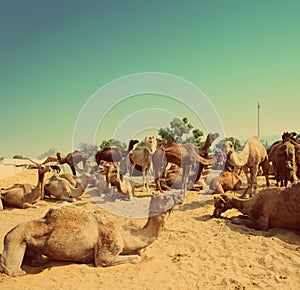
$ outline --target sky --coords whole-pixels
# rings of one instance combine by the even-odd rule
[[[117,1],[0,0],[0,91],[1,103],[0,126],[0,157],[11,157],[17,154],[35,157],[53,147],[65,154],[74,149],[74,135],[82,114],[87,114],[94,123],[80,129],[93,136],[96,146],[103,140],[117,137],[126,143],[130,139],[167,126],[172,117],[187,117],[195,127],[200,127],[206,133],[210,128],[202,117],[213,109],[216,119],[221,121],[225,136],[233,136],[242,140],[258,134],[258,101],[260,105],[260,136],[280,135],[285,131],[300,131],[296,117],[299,109],[300,75],[300,36],[299,1],[256,0],[250,1],[231,0],[183,1],[142,1]],[[163,76],[184,81],[201,92],[201,96],[190,96],[188,90],[177,97],[173,84]],[[149,73],[162,74],[161,83],[148,84],[148,79],[141,81],[130,91],[131,81],[136,74]],[[114,87],[125,79],[128,85],[120,94],[114,93]],[[89,106],[92,98],[97,99],[94,106]],[[92,141],[83,138],[82,143]],[[164,94],[169,88],[171,93]]]

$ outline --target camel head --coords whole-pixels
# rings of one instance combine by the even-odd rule
[[[167,144],[167,140],[164,138],[156,138],[156,140],[157,148],[161,147],[163,145]]]
[[[226,141],[225,151],[227,156],[234,152],[234,146],[233,142],[229,141]]]
[[[295,132],[290,132],[292,133],[286,132],[285,131],[282,135],[282,140],[284,141],[288,139],[293,139],[296,135],[297,137],[297,133]]]
[[[38,171],[39,175],[44,174],[47,172],[50,172],[52,168],[51,165],[39,165],[38,167]]]
[[[209,133],[208,136],[210,143],[212,143],[219,137],[219,133]]]
[[[295,147],[288,141],[286,142],[284,142],[282,147],[280,148],[281,150],[279,153],[280,156],[281,154],[282,160],[285,160],[285,166],[287,170],[292,170],[294,169],[295,159]]]
[[[178,196],[174,193],[175,194],[165,195],[167,194],[159,195],[152,195],[151,198],[149,208],[149,214],[152,215],[157,215],[162,214],[168,212],[170,212],[175,206],[177,204],[180,202],[180,197]]]
[[[220,194],[222,195],[216,196],[214,198],[214,207],[215,207],[213,215],[216,218],[220,218],[222,213],[232,208],[232,206],[230,197],[224,194]]]

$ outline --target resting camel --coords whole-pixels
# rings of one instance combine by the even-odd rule
[[[7,205],[20,208],[24,208],[37,207],[37,206],[33,204],[40,200],[43,193],[44,177],[45,173],[50,171],[51,167],[48,165],[38,165],[38,181],[35,187],[30,184],[16,184],[6,189],[1,189],[0,194],[1,199],[4,203],[4,205]]]
[[[92,177],[88,174],[83,173],[82,176],[81,182],[75,187],[65,178],[60,176],[61,175],[54,175],[48,179],[44,186],[45,195],[52,196],[58,199],[72,202],[76,199],[81,199],[79,198],[83,195],[86,188],[90,181],[92,181]]]
[[[193,184],[199,179],[204,166],[212,165],[216,161],[213,159],[208,159],[202,156],[203,155],[208,156],[208,150],[214,140],[219,137],[219,133],[213,134],[208,134],[204,146],[199,148],[190,143],[184,144],[178,144],[173,142],[168,145],[159,147],[154,154],[153,159],[155,178],[156,188],[162,192],[161,183],[161,179],[165,170],[167,163],[172,163],[182,168],[181,189],[184,196],[185,196],[188,185],[190,182]],[[193,169],[196,173],[190,177],[190,172]]]
[[[209,189],[214,191],[214,194],[222,194],[226,191],[233,190],[237,190],[241,187],[242,183],[242,178],[235,172],[224,171],[219,174],[209,174],[206,179],[205,182],[209,185]]]
[[[247,178],[248,187],[247,188],[242,196],[243,198],[250,190],[250,197],[256,193],[257,185],[257,175],[259,166],[262,166],[264,175],[266,179],[266,185],[269,186],[268,171],[268,157],[267,152],[263,144],[259,140],[258,136],[253,136],[247,140],[243,149],[240,153],[235,152],[233,143],[230,141],[226,141],[226,151],[227,159],[230,164],[234,166],[241,167],[244,173]],[[248,175],[248,168],[250,171],[250,178]]]
[[[61,164],[65,164],[65,163],[69,165],[72,171],[73,175],[76,175],[76,171],[75,167],[78,163],[82,162],[83,167],[84,167],[88,158],[88,156],[83,152],[81,152],[77,150],[76,149],[73,153],[69,153],[66,157],[61,157],[61,153],[57,153],[57,158],[59,163]]]
[[[120,170],[118,166],[116,166],[113,164],[106,163],[103,167],[104,168],[103,173],[98,179],[98,183],[97,187],[100,194],[104,192],[109,192],[112,186],[116,186],[118,193],[126,197],[130,200],[132,200],[134,195],[135,188],[134,183],[130,178],[121,174],[120,175]]]
[[[235,218],[232,222],[245,225],[248,227],[254,228],[260,230],[266,230],[269,228],[274,227],[285,228],[295,230],[300,230],[300,194],[299,196],[300,188],[300,182],[282,190],[278,189],[265,189],[261,191],[256,195],[249,199],[243,199],[223,194],[214,198],[214,204],[215,208],[213,216],[219,218],[221,214],[230,209],[235,208],[248,217],[248,219],[243,219]]]
[[[129,148],[125,151],[121,149],[118,147],[107,147],[99,151],[95,154],[95,160],[98,166],[100,165],[101,161],[117,163],[121,161],[123,157],[127,155],[129,151],[130,151],[133,149],[134,145],[138,143],[140,141],[131,139],[129,142],[128,147]]]
[[[51,260],[72,261],[82,263],[92,263],[97,267],[107,267],[127,263],[137,263],[141,261],[141,251],[154,242],[164,227],[168,215],[172,209],[177,203],[177,197],[174,195],[151,196],[149,207],[149,217],[145,226],[140,229],[123,227],[112,215],[106,214],[103,210],[97,209],[92,212],[84,210],[84,207],[68,206],[63,206],[50,209],[43,218],[19,224],[7,233],[4,239],[4,250],[0,259],[0,271],[12,276],[16,276],[19,272],[22,265],[23,258],[31,258],[30,265],[36,264],[42,260],[42,254]]]

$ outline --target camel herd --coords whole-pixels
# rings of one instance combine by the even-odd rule
[[[267,150],[256,136],[249,138],[240,152],[235,152],[233,143],[227,140],[224,152],[233,171],[227,171],[225,166],[218,171],[214,170],[217,160],[209,153],[212,143],[219,137],[218,133],[208,135],[202,148],[189,144],[166,143],[165,139],[156,139],[152,136],[146,138],[146,146],[139,145],[137,140],[130,140],[126,151],[115,147],[109,147],[97,152],[91,161],[84,152],[76,151],[63,157],[57,152],[57,158],[50,157],[42,164],[37,164],[38,181],[36,187],[29,184],[16,184],[0,191],[0,210],[8,206],[22,208],[37,207],[37,202],[42,199],[53,198],[69,202],[68,206],[64,205],[50,209],[43,218],[18,225],[5,235],[4,242],[4,250],[0,258],[0,271],[12,276],[18,275],[23,262],[33,266],[40,266],[49,259],[87,263],[92,263],[96,266],[110,266],[123,263],[138,263],[141,259],[141,251],[157,239],[159,232],[163,229],[167,215],[175,205],[182,204],[188,191],[199,185],[204,188],[199,180],[201,175],[215,196],[213,217],[218,218],[229,209],[235,208],[245,215],[241,218],[233,218],[232,222],[265,231],[270,227],[283,227],[300,231],[300,182],[300,144],[295,138],[295,134],[286,132],[282,136],[282,140],[276,142]],[[142,229],[125,228],[110,216],[98,211],[89,212],[71,203],[77,199],[81,199],[88,187],[94,187],[100,195],[113,195],[117,193],[119,197],[129,202],[135,198],[137,186],[134,171],[140,171],[143,177],[142,191],[156,190],[156,195],[152,195],[149,205],[149,219]],[[257,178],[261,168],[268,188],[257,193]],[[242,186],[241,172],[247,177],[247,186],[241,197],[235,197],[233,192]],[[278,188],[269,188],[269,173],[272,170]],[[61,164],[66,164],[70,166],[72,174],[58,172]],[[45,173],[52,171],[53,175],[44,181]],[[81,161],[83,170],[78,170],[78,165]],[[75,241],[81,240],[80,247]],[[232,191],[227,195],[225,191]]]

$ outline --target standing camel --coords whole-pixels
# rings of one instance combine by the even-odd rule
[[[249,191],[250,197],[256,193],[257,187],[257,175],[259,166],[262,166],[264,175],[266,180],[266,185],[269,186],[268,171],[268,155],[266,150],[263,144],[259,140],[258,136],[253,136],[247,140],[243,149],[240,153],[235,152],[233,143],[230,141],[226,141],[226,151],[227,159],[230,164],[234,166],[241,167],[244,173],[247,178],[247,182],[248,186],[247,188],[241,197],[244,197]],[[250,176],[248,176],[248,170],[250,170]]]
[[[140,146],[136,146],[133,151],[132,149],[128,154],[127,158],[127,162],[130,166],[131,164],[130,176],[132,177],[135,166],[138,165],[141,167],[143,176],[143,191],[149,190],[149,170],[151,166],[151,161],[150,159],[151,151],[148,147]]]
[[[128,154],[128,152],[132,150],[135,144],[136,144],[140,141],[131,139],[129,142],[128,147],[129,148],[125,151],[121,149],[118,147],[107,147],[99,151],[95,154],[95,159],[98,166],[100,165],[101,161],[117,163],[121,162],[122,158]]]
[[[82,162],[83,167],[84,167],[88,158],[88,156],[83,152],[81,152],[77,150],[76,149],[73,153],[69,153],[66,157],[61,157],[61,153],[57,153],[57,158],[59,163],[61,164],[65,164],[65,163],[69,165],[72,171],[73,175],[76,175],[76,171],[75,167],[78,163]]]

